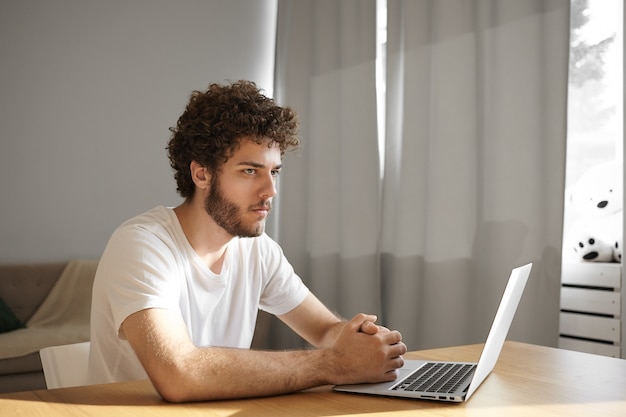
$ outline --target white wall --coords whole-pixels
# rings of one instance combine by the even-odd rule
[[[252,79],[268,91],[272,89],[276,0],[179,0],[175,1],[131,0],[83,1],[79,0],[0,1],[0,262],[56,261],[79,257],[98,258],[112,232],[123,220],[159,204],[175,205],[180,202],[165,150],[170,133],[168,128],[174,126],[192,90],[203,89],[211,82],[242,79]]]

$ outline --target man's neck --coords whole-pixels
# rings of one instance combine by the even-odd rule
[[[207,213],[205,209],[191,200],[187,200],[174,209],[183,231],[192,248],[203,259],[207,265],[214,273],[219,274],[221,271],[227,246],[233,237],[216,224],[213,220]]]

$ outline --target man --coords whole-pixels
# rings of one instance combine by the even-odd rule
[[[283,154],[299,145],[296,116],[291,109],[278,106],[251,82],[240,81],[226,86],[212,84],[206,92],[194,92],[185,111],[178,121],[168,147],[169,158],[184,202],[176,208],[157,207],[124,223],[113,234],[101,258],[94,284],[91,323],[90,380],[95,383],[149,378],[163,399],[174,402],[275,395],[327,384],[391,381],[395,379],[406,349],[399,332],[375,325],[376,316],[359,314],[347,322],[336,317],[306,288],[285,258],[279,246],[264,233],[265,221],[270,211]],[[277,352],[249,350],[259,308],[274,314],[317,349]]]

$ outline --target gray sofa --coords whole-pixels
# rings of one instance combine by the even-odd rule
[[[0,297],[14,314],[27,327],[0,333],[0,393],[46,388],[39,353],[40,348],[89,340],[89,312],[91,300],[91,289],[97,261],[72,261],[68,262],[29,264],[10,264],[0,265]]]

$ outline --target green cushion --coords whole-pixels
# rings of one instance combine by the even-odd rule
[[[8,332],[14,330],[25,327],[25,325],[16,317],[14,313],[2,298],[0,298],[0,333]]]

